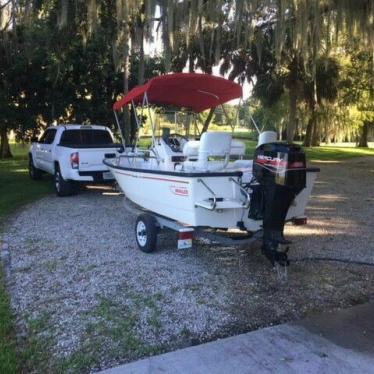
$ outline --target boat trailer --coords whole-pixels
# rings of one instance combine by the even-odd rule
[[[263,228],[253,233],[239,230],[219,230],[206,227],[192,227],[168,218],[155,214],[154,212],[148,211],[138,206],[125,197],[124,202],[125,211],[137,216],[135,227],[135,236],[137,244],[140,250],[146,253],[150,253],[156,250],[157,246],[157,237],[161,230],[168,229],[174,231],[178,234],[176,248],[180,250],[191,249],[193,246],[193,239],[200,239],[218,243],[225,246],[231,247],[246,244],[252,244],[263,239]],[[293,220],[294,225],[306,224],[306,216]],[[282,251],[287,254],[289,247],[287,245]]]

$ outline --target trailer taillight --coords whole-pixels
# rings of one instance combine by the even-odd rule
[[[194,233],[193,229],[189,228],[183,228],[185,229],[180,229],[178,233],[178,249],[185,249],[190,248],[192,247],[193,231]]]
[[[74,169],[78,169],[79,167],[79,153],[77,152],[73,152],[75,153],[71,153],[70,158],[71,167]]]

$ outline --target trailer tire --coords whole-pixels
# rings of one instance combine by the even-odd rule
[[[137,244],[140,250],[146,253],[151,253],[156,249],[158,229],[156,219],[152,216],[148,214],[142,214],[137,217],[135,228],[135,235]]]

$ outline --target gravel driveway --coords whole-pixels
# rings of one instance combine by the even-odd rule
[[[293,263],[289,269],[287,282],[280,282],[276,273],[260,253],[258,244],[251,247],[229,248],[200,242],[191,250],[179,251],[175,249],[175,235],[170,232],[160,235],[157,253],[145,254],[137,250],[133,232],[136,217],[123,210],[123,197],[108,190],[86,190],[76,196],[67,198],[48,197],[28,206],[12,218],[2,235],[2,240],[8,243],[11,251],[11,272],[8,281],[19,329],[20,341],[24,343],[27,370],[73,372],[95,370],[142,357],[302,317],[309,314],[364,302],[374,296],[374,267],[340,263],[303,261]],[[322,171],[316,184],[308,210],[309,225],[302,227],[288,226],[286,235],[295,242],[290,257],[297,259],[313,256],[334,257],[374,263],[374,232],[372,228],[374,207],[374,158],[360,158],[342,163],[318,163]]]

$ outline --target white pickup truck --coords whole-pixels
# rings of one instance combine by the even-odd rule
[[[113,180],[113,176],[108,169],[102,162],[104,158],[111,158],[116,156],[116,152],[121,152],[123,148],[122,145],[114,143],[113,135],[107,127],[95,125],[60,125],[56,126],[48,127],[39,139],[32,139],[32,144],[29,153],[29,174],[31,178],[36,180],[41,178],[43,172],[54,175],[54,186],[58,196],[68,196],[74,194],[78,189],[79,183],[87,183],[91,182],[96,183],[109,182]]]

